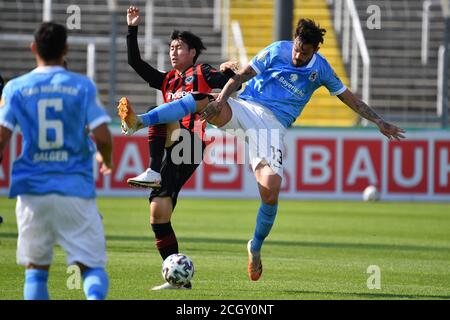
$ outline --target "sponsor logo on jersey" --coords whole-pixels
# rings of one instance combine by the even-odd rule
[[[188,91],[184,91],[172,92],[167,92],[166,96],[167,100],[171,101],[174,100],[182,98],[186,96],[192,92],[194,91],[192,90]]]
[[[309,79],[311,82],[315,82],[318,76],[318,74],[317,70],[315,70],[310,74]]]
[[[297,81],[298,79],[298,75],[296,74],[291,74],[290,77],[290,81],[293,82]]]
[[[185,81],[186,84],[189,84],[193,82],[194,78],[193,76],[190,76],[186,78]]]
[[[284,78],[284,76],[280,76],[277,72],[273,72],[271,76],[275,79],[279,81],[282,86],[282,87],[296,95],[301,98],[303,98],[305,94],[305,92],[301,89],[298,88],[287,79]]]

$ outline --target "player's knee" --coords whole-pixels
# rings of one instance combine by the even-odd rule
[[[37,265],[32,263],[28,263],[26,266],[26,269],[36,269],[48,271],[50,267],[49,265]]]
[[[150,223],[151,225],[156,224],[161,224],[170,222],[170,218],[166,216],[151,216],[150,221]]]
[[[153,224],[157,224],[166,223],[170,221],[172,211],[170,206],[163,201],[159,200],[156,205],[152,203],[150,213],[150,223]]]
[[[88,268],[87,266],[79,262],[74,263],[79,267],[81,273],[83,274]]]
[[[218,114],[214,116],[211,116],[208,120],[209,123],[220,128],[227,124],[231,119],[232,117],[232,112],[231,108],[227,103],[224,108],[222,108]]]
[[[179,122],[174,122],[176,123],[171,123],[166,125],[167,131],[166,139],[165,148],[167,148],[171,146],[177,141],[178,141],[181,135],[181,131],[182,129],[180,127]]]
[[[272,206],[277,204],[278,202],[278,194],[270,193],[266,193],[261,195],[262,201],[263,203],[268,205],[272,205]]]

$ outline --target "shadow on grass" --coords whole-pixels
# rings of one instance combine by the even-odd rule
[[[372,293],[342,292],[327,292],[319,291],[297,290],[283,290],[279,292],[294,294],[302,294],[325,295],[335,295],[340,296],[359,297],[362,299],[423,299],[450,299],[450,295],[431,295],[409,294],[402,294],[380,293],[375,293],[377,292]]]
[[[449,253],[450,251],[450,247],[428,246],[407,245],[397,244],[362,243],[327,242],[288,241],[272,240],[268,240],[265,245],[282,246],[293,246],[300,247],[340,249],[371,250],[388,250],[411,251],[424,251],[422,252],[435,251]],[[232,239],[214,238],[192,237],[178,237],[179,242],[183,242],[217,244],[241,244],[246,245],[248,239]],[[144,242],[153,241],[153,233],[146,236],[106,235],[106,241],[129,241]],[[5,238],[18,238],[16,233],[0,233],[0,239]]]

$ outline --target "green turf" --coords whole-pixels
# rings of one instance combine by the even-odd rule
[[[246,273],[246,243],[253,233],[258,202],[245,200],[226,200],[182,199],[179,203],[172,221],[178,237],[181,251],[192,257],[196,268],[192,291],[177,291],[151,292],[151,286],[162,284],[161,259],[155,248],[149,222],[147,203],[145,199],[103,199],[97,201],[104,218],[109,261],[107,267],[110,277],[109,299],[450,299],[450,204],[422,203],[386,203],[281,201],[275,225],[263,248],[264,272],[259,282],[248,281]],[[14,214],[15,201],[0,198],[0,213],[5,221],[0,227],[0,299],[22,299],[23,269],[15,264],[16,228]],[[64,252],[58,247],[55,252],[49,283],[50,296],[55,299],[84,299],[82,290],[69,290],[66,285],[67,277]],[[381,289],[367,289],[367,280],[371,274],[366,273],[368,265],[378,265],[381,271]]]

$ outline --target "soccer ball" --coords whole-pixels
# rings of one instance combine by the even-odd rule
[[[380,199],[380,195],[378,190],[375,186],[371,185],[367,187],[366,187],[364,191],[363,192],[363,200],[366,201],[377,201]]]
[[[192,260],[187,256],[183,254],[179,253],[177,254],[173,254],[168,257],[163,261],[162,268],[162,275],[165,280],[172,285],[180,287],[180,286],[188,284],[192,278],[194,274],[194,266]]]

